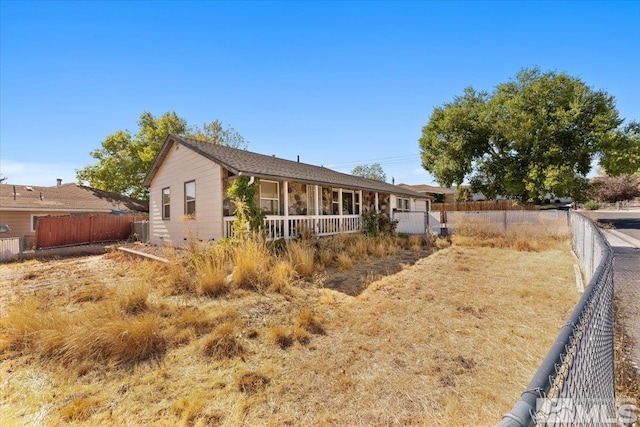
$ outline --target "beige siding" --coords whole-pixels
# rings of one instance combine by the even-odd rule
[[[0,234],[0,238],[20,237],[24,237],[25,248],[28,249],[34,245],[35,237],[35,231],[31,230],[32,215],[45,216],[65,216],[70,215],[70,212],[52,211],[40,211],[36,212],[16,211],[0,211],[0,225],[8,225],[11,230],[10,232]]]
[[[179,246],[187,243],[188,239],[192,238],[198,241],[212,241],[222,238],[222,203],[223,199],[222,190],[222,168],[217,164],[209,160],[186,147],[174,143],[153,179],[150,189],[150,240],[152,244]],[[195,180],[196,192],[196,212],[195,219],[188,219],[184,217],[185,212],[184,199],[184,183]],[[169,187],[171,192],[170,219],[162,219],[162,189]]]

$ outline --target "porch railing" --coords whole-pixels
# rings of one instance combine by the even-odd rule
[[[277,216],[267,215],[264,221],[264,228],[267,239],[272,240],[294,238],[298,237],[303,230],[308,230],[319,236],[324,236],[342,233],[353,233],[362,230],[362,219],[360,215],[325,215],[303,216]],[[228,216],[224,218],[224,237],[232,237],[232,225],[236,216]]]

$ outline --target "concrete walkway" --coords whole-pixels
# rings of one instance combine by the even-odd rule
[[[634,343],[634,347],[631,356],[635,367],[640,371],[640,241],[618,231],[603,229],[604,234],[614,251],[614,293],[618,307],[620,318],[626,332]]]

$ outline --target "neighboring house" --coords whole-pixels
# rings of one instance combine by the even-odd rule
[[[439,186],[434,186],[421,184],[417,185],[399,184],[399,186],[416,192],[430,198],[431,202],[435,203],[438,198],[442,198],[444,203],[451,203],[455,202],[455,189],[438,187]]]
[[[35,234],[38,218],[44,216],[57,216],[124,213],[146,214],[148,210],[148,203],[146,202],[72,183],[63,185],[59,179],[57,186],[45,187],[4,184],[0,184],[0,226],[7,225],[10,231],[0,234],[0,238],[11,237],[23,237],[23,247],[28,248],[34,245]]]
[[[150,188],[150,243],[179,246],[191,237],[200,241],[216,241],[230,236],[234,217],[233,206],[225,194],[235,178],[242,176],[249,177],[256,187],[256,201],[265,213],[265,228],[269,238],[286,238],[296,236],[301,227],[308,227],[318,235],[359,231],[362,226],[361,213],[375,211],[389,215],[396,211],[427,211],[426,197],[410,190],[387,183],[341,173],[325,168],[176,136],[168,135],[144,181],[144,185]]]

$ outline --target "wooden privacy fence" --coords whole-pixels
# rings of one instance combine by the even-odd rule
[[[115,241],[127,239],[131,233],[131,224],[136,218],[132,216],[81,216],[77,217],[38,217],[36,232],[35,243],[37,249],[66,246],[100,242]]]
[[[431,211],[484,211],[507,210],[535,210],[535,205],[531,204],[517,204],[511,200],[499,200],[495,201],[484,201],[466,202],[444,203],[431,203]]]

